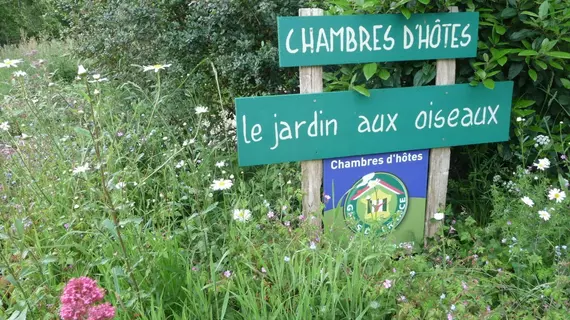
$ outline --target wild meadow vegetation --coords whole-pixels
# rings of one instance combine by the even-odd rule
[[[570,160],[570,63],[570,4],[567,0],[533,1],[361,1],[357,0],[305,1],[88,1],[46,0],[34,2],[24,1],[0,13],[11,24],[1,33],[0,66],[0,319],[540,319],[567,319],[570,312],[570,211],[568,195]],[[237,161],[233,97],[298,92],[297,70],[277,68],[276,15],[295,15],[300,7],[319,6],[329,14],[441,12],[449,5],[459,5],[461,11],[481,12],[478,58],[458,60],[457,82],[482,82],[489,87],[499,80],[515,81],[510,142],[453,148],[447,207],[441,209],[438,234],[418,252],[369,235],[355,234],[348,243],[340,243],[331,235],[317,233],[312,222],[301,213],[300,167],[298,163],[239,168]],[[434,84],[435,61],[325,67],[325,90],[366,90],[374,88]],[[37,37],[14,40],[17,28]],[[43,30],[30,29],[32,20],[42,18]]]

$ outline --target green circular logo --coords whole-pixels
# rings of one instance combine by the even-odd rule
[[[403,219],[407,211],[408,205],[408,192],[406,187],[400,179],[392,174],[384,172],[374,172],[366,175],[357,181],[351,188],[346,195],[343,207],[344,218],[349,228],[354,232],[363,232],[367,234],[374,232],[381,234],[389,232],[398,226]]]

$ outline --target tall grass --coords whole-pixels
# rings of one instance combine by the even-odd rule
[[[188,98],[179,81],[168,78],[168,68],[155,73],[132,67],[140,76],[140,83],[93,82],[98,71],[67,54],[63,43],[44,43],[2,49],[0,57],[26,59],[17,69],[0,69],[5,99],[0,100],[0,123],[9,122],[10,130],[0,132],[0,143],[4,144],[0,162],[0,319],[25,313],[28,319],[57,319],[62,288],[71,277],[90,276],[108,291],[107,298],[117,309],[117,319],[440,319],[461,314],[461,319],[480,319],[498,315],[512,311],[512,305],[501,306],[497,285],[507,280],[494,280],[497,273],[493,260],[476,260],[445,233],[438,245],[420,255],[386,242],[383,238],[355,235],[348,244],[337,243],[334,236],[326,233],[319,238],[308,238],[303,230],[306,223],[299,210],[301,197],[298,165],[290,164],[245,168],[237,166],[234,123],[221,105],[209,106],[206,113],[196,113],[200,97]],[[61,70],[73,70],[73,76],[57,78],[48,61],[60,61]],[[233,210],[250,209],[253,218],[244,222],[233,219]],[[230,179],[233,186],[224,190],[211,189],[215,179]],[[76,81],[78,62],[85,64],[89,72]],[[10,80],[14,71],[23,69],[28,75]],[[31,68],[32,61],[47,59],[47,65]],[[33,57],[22,55],[32,47],[38,51]]]

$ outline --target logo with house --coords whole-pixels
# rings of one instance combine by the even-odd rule
[[[348,192],[345,199],[344,208],[344,218],[349,227],[355,232],[363,232],[366,234],[373,232],[382,234],[390,231],[398,226],[405,216],[408,206],[408,192],[403,182],[393,174],[385,172],[373,172],[364,176],[355,183]]]

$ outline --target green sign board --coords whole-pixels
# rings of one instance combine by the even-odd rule
[[[414,150],[505,141],[508,140],[513,87],[513,81],[496,82],[494,89],[488,89],[481,85],[474,87],[468,84],[411,87],[370,90],[371,97],[366,97],[354,91],[350,91],[240,98],[235,99],[239,164],[243,166],[289,162],[409,150]]]
[[[282,67],[330,65],[356,63],[442,59],[475,57],[477,49],[479,12],[459,12],[457,13],[441,13],[413,14],[409,20],[401,14],[324,16],[278,17],[279,62]]]

